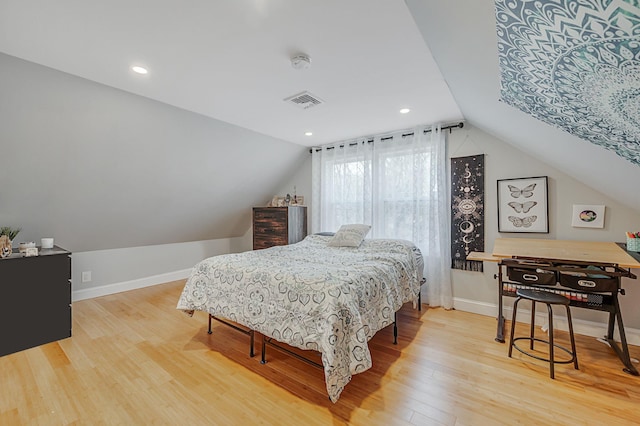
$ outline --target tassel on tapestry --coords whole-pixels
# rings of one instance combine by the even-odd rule
[[[471,251],[484,251],[484,155],[451,158],[451,188],[452,228],[451,233],[452,247],[451,251],[452,259],[451,268],[456,269],[483,272],[483,261],[472,261],[465,259]]]

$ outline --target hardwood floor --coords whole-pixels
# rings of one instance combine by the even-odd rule
[[[580,371],[569,365],[556,365],[556,381],[548,377],[548,364],[517,354],[509,360],[506,345],[494,342],[495,319],[467,313],[437,309],[411,310],[408,303],[399,314],[399,345],[393,346],[391,326],[378,333],[370,343],[374,365],[370,370],[355,376],[335,405],[327,398],[322,371],[269,348],[266,366],[248,355],[249,337],[216,322],[211,336],[206,333],[206,315],[198,312],[192,318],[175,309],[184,281],[176,282],[73,303],[73,337],[0,358],[0,425],[120,424],[125,425],[167,424],[216,425],[253,424],[299,425],[465,425],[534,424],[557,425],[620,425],[640,423],[640,378],[627,375],[611,349],[590,337],[576,336]],[[632,358],[640,358],[640,347],[631,347]],[[560,333],[559,343],[567,344],[566,333]],[[526,334],[527,327],[523,324],[519,331]]]

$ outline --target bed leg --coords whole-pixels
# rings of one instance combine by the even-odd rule
[[[254,347],[254,330],[250,330],[249,335],[250,333],[250,351],[249,353],[250,357],[254,357],[255,356]]]
[[[208,321],[208,334],[212,334],[212,316],[213,315],[209,314]]]
[[[418,297],[418,310],[420,311],[422,310],[421,303],[421,292],[420,290]]]
[[[393,328],[394,339],[393,344],[396,345],[397,345],[397,337],[398,333],[397,322],[397,313],[398,312],[394,313],[394,330]]]
[[[263,335],[261,335],[261,359],[260,363],[262,364],[266,364],[266,345],[265,336]]]

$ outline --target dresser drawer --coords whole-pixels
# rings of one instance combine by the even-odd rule
[[[271,222],[255,222],[254,225],[254,234],[259,235],[282,235],[286,236],[288,227],[287,228],[287,223]]]
[[[287,210],[285,210],[278,208],[268,208],[266,209],[254,210],[254,222],[271,222],[275,221],[278,222],[287,220],[288,214]]]
[[[254,242],[253,246],[254,250],[262,249],[271,247],[276,246],[287,245],[288,243],[286,238],[282,237],[275,236],[270,238],[264,237],[254,237]]]

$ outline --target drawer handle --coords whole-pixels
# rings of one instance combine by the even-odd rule
[[[583,287],[587,287],[591,288],[596,287],[596,283],[594,281],[582,280],[578,280],[578,284]]]
[[[537,275],[529,274],[523,274],[522,277],[524,280],[531,281],[538,281],[539,277]]]

